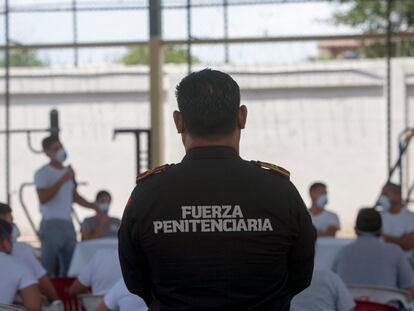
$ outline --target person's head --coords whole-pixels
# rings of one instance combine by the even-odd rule
[[[12,242],[12,225],[8,222],[2,219],[0,219],[0,252],[3,252],[9,254],[11,253],[13,245]]]
[[[205,69],[200,71],[192,73],[181,80],[176,89],[176,95],[179,111],[174,111],[174,121],[178,132],[182,135],[183,142],[187,150],[200,142],[209,143],[213,145],[218,142],[227,141],[232,145],[237,145],[237,150],[240,138],[240,131],[245,127],[247,115],[247,108],[244,106],[240,106],[240,90],[238,84],[228,74],[218,71],[209,69]]]
[[[378,203],[378,204],[382,206],[385,211],[387,211],[391,209],[392,208],[396,210],[396,211],[400,209],[401,205],[401,200],[402,196],[401,191],[401,186],[397,184],[390,182],[389,182],[384,185],[382,190],[382,194]]]
[[[11,225],[13,222],[13,220],[12,211],[9,205],[4,203],[0,203],[0,219],[4,220],[10,223]]]
[[[111,202],[111,196],[109,192],[105,190],[100,190],[96,195],[96,201],[95,201],[98,205],[102,212],[107,213],[109,209],[109,206]]]
[[[310,186],[309,191],[310,196],[313,204],[320,208],[324,208],[325,206],[328,202],[327,191],[327,185],[321,182],[315,182]]]
[[[382,228],[382,221],[381,216],[379,212],[373,208],[361,208],[358,213],[355,226],[355,231],[358,236],[365,235],[371,235],[380,236]]]
[[[42,146],[44,153],[52,160],[50,161],[55,161],[61,163],[63,163],[66,159],[67,155],[65,150],[62,145],[57,135],[52,135],[47,137],[42,140]]]

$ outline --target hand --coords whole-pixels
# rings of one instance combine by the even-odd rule
[[[384,241],[387,242],[393,242],[395,239],[392,238],[394,237],[387,235],[384,234],[381,236]]]
[[[69,167],[63,177],[63,178],[65,182],[71,180],[73,180],[75,176],[75,174],[72,168],[70,167]]]

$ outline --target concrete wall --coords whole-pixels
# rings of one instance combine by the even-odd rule
[[[247,128],[243,133],[241,153],[245,159],[258,159],[280,165],[291,171],[293,180],[308,203],[307,187],[316,179],[328,183],[330,194],[329,208],[339,213],[343,227],[343,234],[352,234],[353,221],[358,207],[372,204],[386,176],[386,140],[384,86],[385,62],[381,61],[369,61],[329,62],[270,68],[243,68],[225,67],[240,84],[242,91],[242,101],[249,109]],[[98,189],[108,188],[114,196],[112,214],[120,216],[130,191],[134,188],[135,166],[135,139],[131,136],[120,136],[113,140],[112,129],[120,127],[149,127],[148,81],[146,68],[124,68],[60,70],[44,69],[14,71],[11,119],[12,128],[43,128],[48,126],[48,111],[56,107],[60,113],[62,133],[61,137],[69,153],[69,162],[76,169],[78,181],[87,181],[88,185],[78,190],[91,200]],[[22,182],[31,181],[34,171],[46,161],[45,156],[29,153],[25,135],[13,135],[12,140],[12,201],[18,223],[24,231],[30,233],[17,198],[17,189]],[[404,127],[406,121],[413,126],[414,118],[404,118],[405,97],[412,113],[414,109],[414,61],[407,59],[393,61],[393,130],[395,136]],[[165,81],[166,145],[165,154],[166,162],[178,162],[185,153],[172,121],[172,113],[176,106],[174,95],[174,87],[185,74],[185,67],[166,67]],[[38,223],[39,217],[37,200],[33,189],[28,189],[24,197]],[[4,200],[4,152],[0,152],[0,200]],[[0,97],[0,128],[4,127],[3,98]],[[40,141],[44,134],[33,135],[34,144],[40,147]],[[91,214],[84,209],[77,207],[82,217]],[[4,151],[4,137],[0,141],[0,150]]]

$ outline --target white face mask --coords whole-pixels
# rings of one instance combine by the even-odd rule
[[[62,146],[56,153],[54,157],[54,160],[58,161],[59,163],[63,163],[66,159],[67,158],[67,154],[64,148]]]
[[[328,202],[328,196],[325,194],[323,194],[319,196],[318,197],[316,201],[316,205],[320,208],[324,209]]]
[[[387,196],[383,195],[382,194],[378,200],[377,205],[381,206],[384,212],[388,212],[391,206],[391,202],[389,198]]]
[[[21,234],[19,229],[16,224],[13,223],[12,236],[13,243],[14,242],[16,242],[18,238],[19,238]]]

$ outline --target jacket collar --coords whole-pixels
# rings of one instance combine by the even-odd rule
[[[183,161],[191,160],[206,159],[239,159],[240,157],[235,150],[229,147],[221,146],[212,146],[210,147],[199,147],[188,150],[186,154],[183,159]]]

